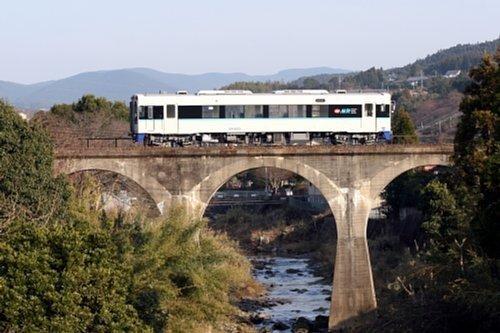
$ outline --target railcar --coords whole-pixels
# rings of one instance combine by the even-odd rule
[[[254,93],[242,90],[236,91],[207,90],[192,94],[182,91],[172,94],[137,94],[131,97],[130,108],[131,130],[135,141],[148,144],[173,146],[227,144],[337,144],[341,143],[356,144],[374,143],[391,139],[391,114],[393,109],[390,94],[386,92],[364,92],[354,93],[343,91],[329,92],[325,90],[282,90],[271,93]]]

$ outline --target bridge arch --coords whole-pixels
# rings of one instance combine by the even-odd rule
[[[107,171],[121,176],[136,184],[141,188],[154,203],[160,215],[164,214],[166,210],[170,205],[172,200],[171,194],[153,177],[146,175],[145,170],[140,173],[136,172],[137,168],[133,168],[117,161],[103,160],[96,159],[91,161],[83,160],[71,161],[71,163],[63,163],[58,165],[56,169],[59,173],[63,173],[69,175],[81,172],[92,171]]]
[[[328,203],[333,215],[336,220],[344,216],[345,208],[345,198],[340,188],[330,179],[320,171],[308,165],[297,160],[277,156],[263,157],[260,156],[251,158],[243,158],[227,165],[213,172],[205,178],[191,190],[191,195],[195,202],[199,202],[201,207],[200,216],[203,216],[207,206],[217,190],[230,180],[233,176],[249,170],[266,167],[287,170],[300,176],[313,184],[321,193]],[[342,227],[337,224],[337,229]]]
[[[448,166],[451,164],[449,156],[444,154],[428,154],[424,155],[420,155],[408,156],[393,164],[387,166],[373,176],[370,181],[371,185],[370,194],[372,201],[376,199],[379,195],[391,182],[404,173],[416,168],[426,166]]]

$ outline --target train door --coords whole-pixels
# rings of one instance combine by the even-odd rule
[[[163,105],[159,106],[154,106],[153,109],[153,119],[154,132],[157,133],[162,133],[164,132],[165,124],[165,107],[166,106]]]
[[[368,132],[372,133],[376,132],[376,119],[374,109],[374,105],[371,103],[366,103],[368,104],[364,104],[363,115],[363,120],[362,127],[364,132]]]
[[[167,105],[166,108],[166,119],[164,123],[165,125],[164,132],[168,134],[177,134],[178,132],[178,114],[176,105],[171,104],[173,105]]]
[[[146,106],[146,118],[145,123],[146,131],[147,133],[151,133],[154,132],[154,106]]]

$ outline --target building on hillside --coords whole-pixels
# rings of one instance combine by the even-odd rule
[[[398,75],[394,73],[389,73],[387,77],[388,81],[393,82],[397,80],[398,80]]]
[[[28,116],[27,114],[22,112],[18,112],[19,116],[24,120],[26,120],[24,121],[28,120]]]
[[[457,77],[461,74],[461,70],[448,70],[443,76],[443,77],[448,78],[453,78]]]
[[[421,86],[423,85],[423,81],[427,80],[429,78],[426,76],[421,75],[419,76],[415,76],[407,78],[406,82],[408,82],[413,87],[415,87],[421,85]]]

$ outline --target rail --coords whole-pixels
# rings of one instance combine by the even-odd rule
[[[449,137],[430,135],[404,136],[406,135],[394,135],[391,142],[388,144],[415,144],[419,142],[427,144],[449,144],[453,143],[453,138]],[[118,148],[118,142],[123,141],[129,142],[133,146],[143,146],[138,144],[133,143],[131,137],[84,137],[77,140],[85,142],[85,148],[91,148],[91,142],[95,142],[102,141],[107,142],[112,141],[115,148]],[[221,147],[230,147],[234,146],[243,147],[252,147],[260,145],[230,144],[207,144],[207,146],[214,147],[218,146]],[[287,146],[337,146],[332,144],[319,145],[315,145],[310,142],[308,143],[284,145]],[[364,146],[379,145],[382,143],[370,143],[366,144],[356,144],[351,146]],[[261,147],[276,147],[282,145],[266,144]],[[340,146],[347,146],[345,145],[337,145]],[[79,148],[78,146],[73,148]]]
[[[80,141],[85,141],[86,143],[86,147],[89,148],[90,148],[90,142],[95,141],[113,141],[114,143],[114,147],[118,148],[118,142],[122,140],[125,141],[130,141],[133,139],[130,137],[88,137],[84,138],[79,138]]]

